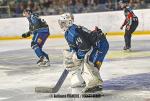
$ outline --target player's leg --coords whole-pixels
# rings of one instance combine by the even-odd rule
[[[90,55],[89,61],[90,61],[95,64],[93,65],[98,69],[96,65],[96,61],[98,56],[97,53],[98,55],[97,47],[95,47]],[[102,64],[101,62],[100,64]]]
[[[78,65],[70,69],[69,71],[71,75],[70,74],[71,78],[70,76],[71,82],[71,86],[72,88],[81,87],[85,85],[85,83],[81,75],[82,73],[82,68],[83,70],[82,66],[83,68],[83,63],[80,63],[82,64],[78,66]],[[64,60],[63,58],[65,67],[69,67],[67,66],[71,65],[69,66],[73,65],[77,65],[73,63],[73,59],[74,61],[76,57],[77,58],[76,54],[73,52],[68,51],[70,50],[64,50],[63,54],[64,56]]]
[[[40,48],[42,49],[42,48],[46,41],[49,35],[49,32],[40,32],[39,36],[39,40],[38,43]],[[48,54],[42,50],[43,55],[47,58],[48,61],[49,59]]]
[[[88,52],[85,57],[84,63],[84,67],[83,71],[82,76],[86,84],[85,88],[81,91],[84,93],[93,93],[99,91],[103,90],[102,89],[102,80],[100,76],[99,71],[94,65],[90,60],[89,62],[89,57],[92,57],[90,56],[91,54],[92,53]],[[95,51],[94,49],[93,51]]]
[[[131,34],[129,30],[125,29],[125,32],[124,37],[125,43],[124,50],[125,50],[129,49],[130,37]]]
[[[131,33],[129,37],[129,41],[130,39],[129,44],[129,48],[131,48],[131,40],[132,34],[136,29],[138,25],[138,21],[133,21],[132,25],[131,26],[130,33]]]
[[[130,30],[125,29],[127,30],[125,31],[126,37],[126,49],[124,50],[130,50],[131,46],[131,40],[132,34],[136,29],[138,25],[138,21],[133,21],[132,25],[131,26]]]
[[[86,83],[86,87],[83,90],[83,92],[94,92],[102,90],[102,84],[103,82],[100,75],[99,71],[102,64],[104,58],[109,48],[109,44],[108,44],[107,40],[101,40],[103,41],[99,41],[99,42],[96,47],[95,47],[90,55],[90,59],[89,59],[90,61],[89,62],[85,62],[84,69],[84,73],[87,73],[83,75]]]
[[[37,32],[39,33],[35,33],[33,38],[32,41],[31,46],[34,50],[36,54],[39,58],[39,61],[37,63],[38,65],[44,62],[42,61],[45,61],[45,58],[47,58],[47,61],[43,63],[45,63],[46,65],[46,63],[49,64],[48,62],[49,62],[48,58],[49,59],[47,54],[44,52],[43,52],[42,48],[49,34],[41,33],[43,32]]]
[[[109,48],[109,44],[107,40],[108,39],[106,39],[99,41],[99,42],[96,47],[97,47],[96,53],[94,57],[93,62],[96,68],[97,66],[98,70],[100,70],[102,63],[107,53]]]
[[[42,61],[40,62],[40,66],[50,66],[50,63],[48,54],[43,51],[42,48],[46,41],[49,35],[49,33],[47,32],[40,32],[39,35],[38,42],[37,40],[39,47],[40,47],[42,51],[43,57]]]
[[[84,67],[80,66],[79,68],[75,70],[70,72],[71,76],[70,78],[71,80],[71,87],[74,88],[80,87],[84,87],[85,85],[84,79],[82,77],[82,68]]]
[[[40,48],[38,43],[37,40],[39,36],[39,33],[34,33],[34,35],[32,39],[31,46],[33,50],[34,50],[36,55],[40,58],[43,56],[42,49]]]
[[[131,46],[131,41],[132,33],[128,35],[129,40],[128,47],[130,50]]]

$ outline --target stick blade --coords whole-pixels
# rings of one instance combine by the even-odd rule
[[[53,88],[51,87],[35,87],[35,92],[40,93],[57,93],[61,87],[67,76],[69,72],[69,71],[65,69],[61,75],[55,86]]]
[[[38,93],[54,93],[53,90],[53,88],[49,87],[35,87],[35,92]]]

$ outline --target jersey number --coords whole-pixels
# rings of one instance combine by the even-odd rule
[[[79,36],[76,40],[76,44],[79,45],[79,43],[82,43],[82,41],[80,37]]]

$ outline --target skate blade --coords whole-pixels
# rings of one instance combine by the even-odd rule
[[[40,67],[50,67],[50,65],[37,65]]]
[[[127,52],[132,52],[132,50],[130,49],[126,50],[124,50],[122,51],[129,53]]]
[[[45,63],[47,64],[38,64],[39,67],[50,67],[51,66],[50,63]]]

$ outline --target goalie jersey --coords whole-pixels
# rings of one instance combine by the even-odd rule
[[[91,47],[96,45],[96,41],[97,42],[101,39],[105,38],[105,36],[100,29],[97,31],[91,31],[86,28],[82,26],[78,26],[74,24],[72,26],[68,28],[68,29],[65,33],[65,38],[67,41],[70,48],[70,51],[75,51],[77,56],[79,59],[83,59],[85,55],[91,48]]]

